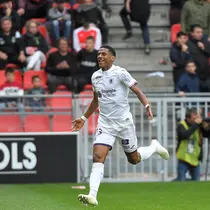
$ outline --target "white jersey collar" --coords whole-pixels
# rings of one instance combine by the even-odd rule
[[[105,74],[106,74],[111,71],[114,70],[115,66],[114,64],[113,64],[110,69],[109,69],[105,71],[104,72],[101,68],[102,73]]]

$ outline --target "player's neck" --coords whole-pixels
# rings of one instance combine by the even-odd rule
[[[110,69],[111,68],[113,64],[109,65],[108,67],[102,68],[102,71],[106,71]]]

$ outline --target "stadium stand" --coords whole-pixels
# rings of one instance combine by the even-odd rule
[[[15,115],[11,115],[7,116],[3,115],[0,115],[0,132],[21,132],[23,131],[22,120],[20,117],[21,116]]]
[[[24,126],[24,131],[27,132],[49,132],[50,130],[50,121],[48,116],[44,115],[28,115],[25,117]]]
[[[52,131],[56,132],[71,131],[72,123],[71,124],[72,120],[72,116],[70,115],[54,115],[54,117],[52,119]]]

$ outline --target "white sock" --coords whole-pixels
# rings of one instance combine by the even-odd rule
[[[142,162],[144,160],[147,159],[156,152],[156,149],[154,145],[152,143],[150,146],[146,147],[140,147],[136,150],[140,153],[141,159]]]
[[[104,164],[102,163],[93,163],[92,167],[92,171],[90,177],[90,181],[89,186],[90,184],[90,190],[89,195],[91,195],[96,198],[97,197],[97,193],[100,185],[100,183],[103,177],[104,173]]]

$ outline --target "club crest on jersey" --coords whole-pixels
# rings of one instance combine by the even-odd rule
[[[98,90],[97,94],[100,99],[102,96],[101,92],[99,91]]]

